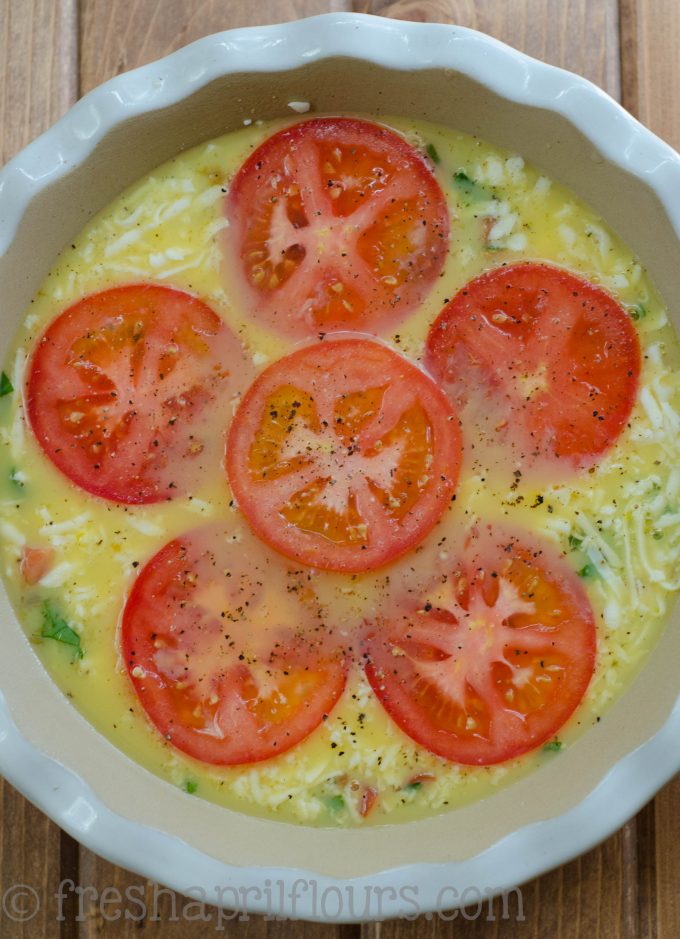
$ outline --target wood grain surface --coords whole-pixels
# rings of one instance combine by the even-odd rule
[[[350,10],[403,19],[452,23],[478,28],[535,56],[580,73],[607,90],[660,136],[680,148],[680,0],[394,0],[165,0],[0,0],[0,164],[55,121],[79,96],[111,76],[154,59],[208,33],[232,27],[283,21],[324,12]],[[496,939],[680,939],[680,780],[676,780],[619,832],[595,850],[523,887],[521,911],[512,901],[508,912],[498,900],[489,909],[463,911],[448,921],[435,918],[342,927],[268,921],[260,917],[224,922],[212,911],[113,866],[76,844],[5,783],[1,783],[0,876],[0,939],[92,939],[99,936],[128,939],[142,935],[176,939],[221,935],[255,939],[440,939],[445,936]],[[59,901],[59,883],[68,878],[80,890]],[[26,923],[18,921],[37,895],[40,912]],[[127,891],[130,901],[116,907],[116,891]],[[142,918],[136,898],[144,901],[147,911]],[[36,892],[21,894],[20,884]]]

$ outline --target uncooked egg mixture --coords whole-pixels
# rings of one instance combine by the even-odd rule
[[[664,304],[638,260],[598,216],[569,191],[515,155],[448,128],[400,119],[305,117],[254,123],[179,155],[131,187],[92,220],[57,261],[26,312],[0,381],[0,520],[2,572],[14,608],[47,672],[87,720],[134,761],[187,793],[241,811],[309,825],[375,824],[413,819],[470,803],[561,756],[624,690],[652,650],[680,584],[680,355]]]

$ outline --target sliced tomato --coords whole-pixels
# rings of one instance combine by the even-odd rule
[[[139,699],[150,720],[171,745],[205,763],[228,765],[261,761],[286,751],[311,734],[332,709],[344,689],[346,668],[340,644],[320,615],[307,572],[291,570],[278,558],[267,553],[248,532],[232,532],[222,523],[196,530],[169,543],[148,562],[139,575],[127,601],[122,618],[121,647],[123,661]]]
[[[534,749],[558,732],[583,698],[594,671],[596,650],[595,620],[587,595],[577,575],[550,546],[487,528],[470,536],[463,557],[440,570],[424,570],[418,590],[404,583],[395,586],[391,602],[371,626],[366,641],[367,657],[366,672],[373,689],[388,713],[407,735],[432,752],[455,763],[486,765],[502,762]]]
[[[353,118],[319,118],[298,123],[271,136],[248,158],[231,184],[225,207],[230,224],[225,240],[229,276],[237,273],[253,316],[288,336],[304,337],[331,330],[344,329],[381,333],[391,328],[425,298],[442,268],[448,247],[449,218],[446,200],[426,160],[402,137],[386,127]]]
[[[449,504],[457,480],[461,449],[459,425],[446,397],[427,375],[381,343],[363,338],[343,337],[308,346],[274,363],[259,376],[243,398],[228,437],[227,464],[229,479],[238,504],[258,536],[282,554],[316,568],[339,571],[364,571],[384,565],[414,546],[431,530]]]
[[[53,549],[49,547],[33,547],[26,545],[22,549],[20,561],[20,571],[26,584],[30,585],[34,585],[40,581],[51,569],[54,563],[55,553]]]
[[[544,264],[522,263],[490,271],[467,284],[445,308],[432,326],[427,341],[426,365],[461,409],[465,435],[499,443],[505,448],[504,461],[528,465],[545,459],[574,468],[589,467],[614,444],[625,427],[635,401],[640,371],[639,339],[627,311],[606,291],[564,270]]]
[[[38,343],[31,360],[27,386],[28,417],[41,447],[58,469],[79,486],[100,497],[126,503],[150,503],[184,494],[197,484],[208,469],[219,471],[223,448],[222,437],[230,412],[229,398],[251,378],[238,341],[207,304],[181,291],[148,284],[136,284],[107,290],[84,298],[54,319]]]

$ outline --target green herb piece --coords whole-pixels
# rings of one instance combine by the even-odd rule
[[[13,392],[14,388],[9,378],[3,370],[0,376],[0,397],[3,397]]]
[[[79,635],[72,629],[50,600],[45,600],[42,609],[43,620],[40,634],[42,638],[51,639],[72,647],[77,658],[83,658],[83,652]]]
[[[187,779],[182,788],[189,794],[195,794],[198,788],[198,784],[196,780],[192,779]]]
[[[596,573],[596,567],[588,562],[585,566],[578,571],[578,575],[583,578],[588,578],[593,577]]]
[[[338,812],[342,811],[345,807],[345,801],[342,795],[339,794],[328,797],[326,801],[327,806],[330,810],[334,812]]]
[[[430,158],[435,164],[439,164],[441,162],[440,157],[436,148],[433,143],[428,143],[425,148],[427,154]]]
[[[582,544],[582,539],[581,539],[574,535],[570,534],[568,538],[568,542],[570,550],[576,550],[580,548]]]
[[[659,530],[655,530],[652,534],[653,539],[658,541],[662,540],[664,536],[663,532]]]
[[[564,744],[559,740],[555,739],[555,740],[550,741],[543,746],[543,752],[558,752],[564,749]]]
[[[640,320],[646,317],[647,312],[645,307],[640,303],[632,305],[629,309],[630,315],[633,320],[636,321]]]
[[[18,489],[23,489],[25,485],[24,481],[20,478],[22,474],[15,467],[10,470],[9,476],[10,482]]]
[[[405,785],[404,788],[407,791],[416,791],[422,788],[423,782],[417,780],[416,781],[410,782]]]
[[[466,197],[468,205],[473,202],[487,201],[491,198],[489,194],[485,189],[472,179],[462,170],[454,173],[454,182],[462,195]]]

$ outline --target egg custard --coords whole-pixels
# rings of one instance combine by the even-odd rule
[[[60,257],[26,312],[0,383],[0,527],[3,576],[18,617],[50,676],[89,721],[132,759],[189,794],[249,813],[312,825],[376,824],[414,819],[481,798],[560,755],[621,693],[646,661],[680,585],[680,354],[664,305],[640,263],[600,218],[570,192],[514,155],[451,129],[412,121],[330,117],[254,124],[187,151],[149,174],[96,216]]]

